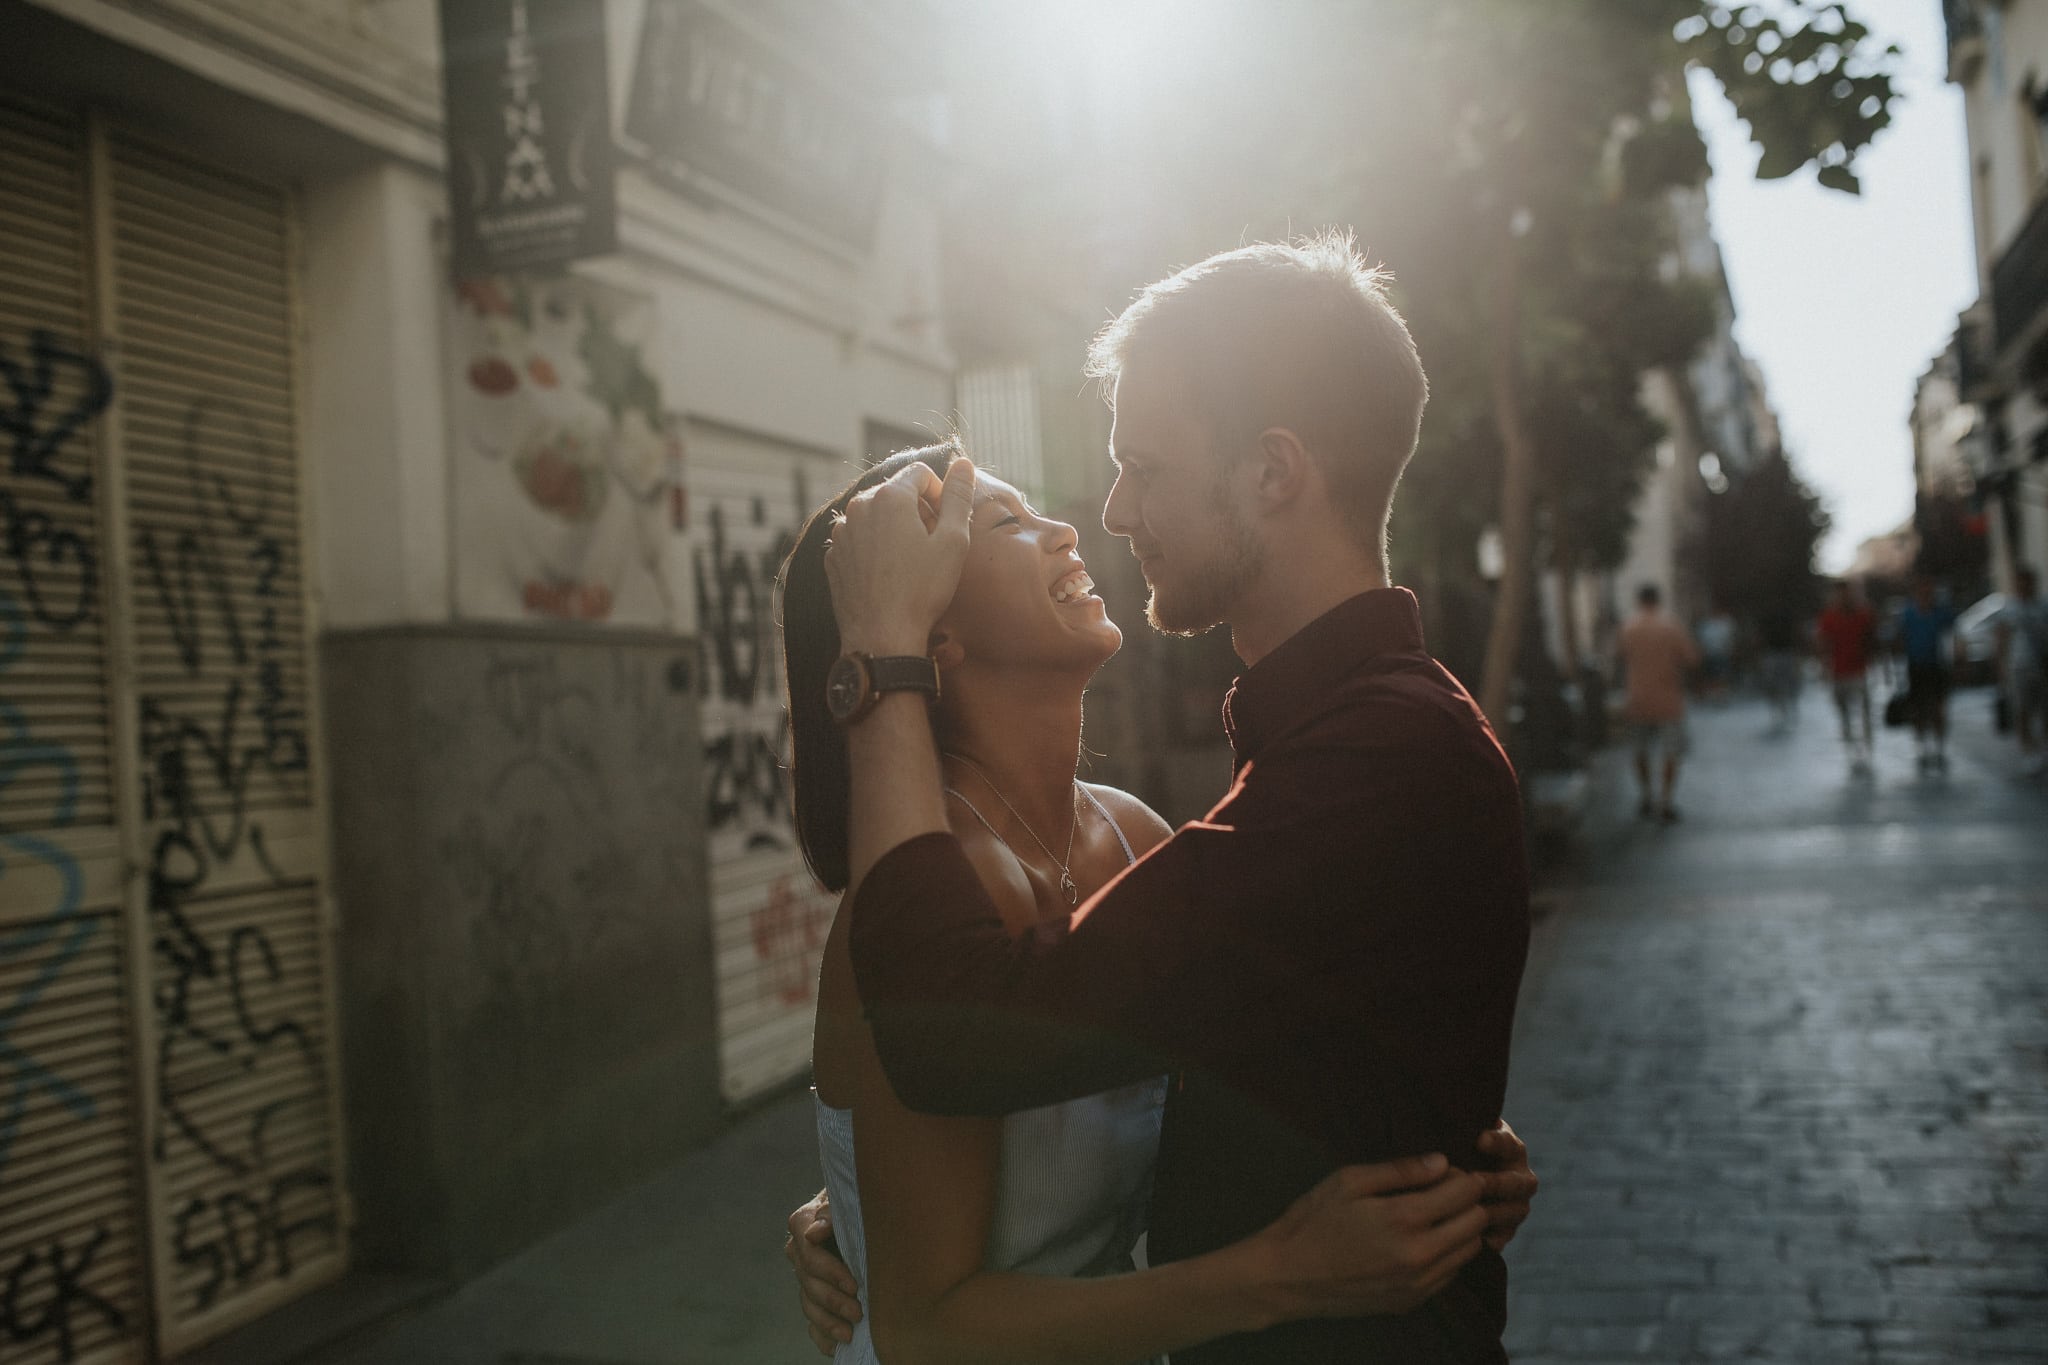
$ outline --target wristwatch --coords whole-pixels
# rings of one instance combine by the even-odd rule
[[[872,656],[856,650],[839,656],[826,677],[826,706],[832,718],[842,726],[857,722],[873,708],[883,692],[912,691],[924,693],[928,701],[936,701],[940,694],[939,674],[935,660],[925,656]]]

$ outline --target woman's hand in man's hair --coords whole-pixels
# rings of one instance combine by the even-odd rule
[[[844,649],[879,655],[923,655],[927,650],[930,631],[952,601],[967,552],[975,470],[965,456],[954,459],[943,482],[924,463],[912,462],[885,481],[854,496],[832,532],[825,558],[825,568]]]

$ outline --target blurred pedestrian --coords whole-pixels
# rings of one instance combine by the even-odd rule
[[[1852,770],[1860,775],[1870,772],[1873,747],[1872,711],[1867,674],[1876,632],[1876,616],[1856,584],[1844,579],[1835,585],[1830,601],[1817,622],[1818,651],[1826,667],[1839,720],[1842,741],[1850,753]]]
[[[1778,606],[1765,611],[1758,619],[1758,638],[1762,651],[1761,679],[1764,692],[1771,709],[1773,732],[1782,733],[1796,724],[1800,685],[1801,634],[1797,615],[1788,606]]]
[[[1673,799],[1679,769],[1687,748],[1685,674],[1699,663],[1702,654],[1686,630],[1662,611],[1660,588],[1646,583],[1637,591],[1638,612],[1622,627],[1617,640],[1617,657],[1626,678],[1625,714],[1632,731],[1639,788],[1639,816],[1671,824],[1679,818]],[[1661,782],[1653,784],[1653,763],[1661,757]]]
[[[2040,776],[2048,767],[2042,752],[2042,727],[2048,724],[2048,602],[2040,598],[2037,572],[2030,566],[2020,566],[2015,576],[2015,592],[1994,617],[1999,663],[1999,675],[2013,719],[2014,731],[2030,776]]]
[[[1915,577],[1911,597],[1899,612],[1897,624],[1898,645],[1905,662],[1907,678],[1907,709],[1915,731],[1919,770],[1946,770],[1947,702],[1952,680],[1953,629],[1957,615],[1944,594],[1938,594],[1932,578],[1923,574]]]
[[[1734,619],[1720,603],[1716,601],[1707,617],[1699,623],[1696,634],[1702,661],[1702,693],[1705,698],[1716,702],[1725,700],[1733,677],[1737,628]]]

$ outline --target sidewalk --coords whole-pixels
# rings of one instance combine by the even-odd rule
[[[789,1269],[781,1254],[787,1213],[820,1185],[808,1090],[788,1094],[741,1118],[718,1139],[581,1222],[541,1242],[452,1294],[385,1325],[363,1342],[302,1357],[298,1365],[791,1365],[819,1359],[803,1332]]]
[[[1508,1115],[1529,1140],[1545,1184],[1535,1217],[1510,1252],[1514,1289],[1510,1345],[1519,1364],[1754,1360],[1796,1365],[1926,1365],[2048,1357],[2048,971],[2048,788],[2019,778],[2009,747],[1990,735],[1985,694],[1962,694],[1951,773],[1917,777],[1906,736],[1883,735],[1874,780],[1851,779],[1821,695],[1809,688],[1799,730],[1771,738],[1760,704],[1695,713],[1693,754],[1678,796],[1686,820],[1670,830],[1637,822],[1626,753],[1602,754],[1576,852],[1545,887],[1524,996]],[[802,1332],[781,1247],[785,1213],[819,1182],[807,1094],[799,1091],[766,1105],[666,1173],[468,1285],[301,1365],[796,1365],[816,1358]]]

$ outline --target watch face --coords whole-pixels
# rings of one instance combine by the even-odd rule
[[[857,713],[867,690],[865,671],[857,660],[849,656],[842,656],[831,666],[826,681],[826,701],[829,713],[837,720],[844,720]]]

